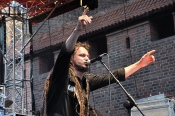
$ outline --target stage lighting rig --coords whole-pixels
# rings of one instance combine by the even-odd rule
[[[22,5],[17,2],[13,0],[13,1],[9,3],[7,7],[6,7],[0,11],[0,15],[5,17],[8,18],[7,21],[10,17],[11,18],[22,21],[22,17],[23,19],[25,15],[24,16],[25,12],[24,11],[26,10]]]

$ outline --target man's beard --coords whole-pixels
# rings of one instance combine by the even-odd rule
[[[89,68],[88,66],[84,67],[76,64],[74,62],[74,65],[75,69],[81,72],[87,72]]]

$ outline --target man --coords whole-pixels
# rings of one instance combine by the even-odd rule
[[[88,66],[89,67],[87,63],[89,59],[89,55],[88,48],[89,50],[89,45],[85,43],[77,43],[78,36],[85,26],[91,23],[92,17],[86,15],[88,9],[85,9],[83,15],[78,18],[78,22],[76,27],[73,31],[72,33],[63,45],[61,50],[58,56],[55,64],[49,76],[46,81],[45,88],[45,106],[44,104],[45,111],[45,115],[50,116],[90,116],[94,114],[93,110],[89,110],[91,109],[89,105],[89,92],[105,86],[108,85],[108,80],[111,75],[109,74],[101,76],[99,76],[91,74],[83,74],[88,70]],[[129,76],[141,68],[142,68],[146,66],[155,61],[155,59],[153,55],[152,55],[155,51],[154,49],[143,56],[142,57],[139,61],[127,67],[116,70],[113,71],[113,73],[119,81],[123,81]],[[112,83],[116,82],[115,79],[112,79],[111,82]]]

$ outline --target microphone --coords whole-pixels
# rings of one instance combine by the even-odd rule
[[[101,60],[104,55],[107,55],[107,53],[104,53],[102,54],[97,57],[87,61],[87,64],[93,63],[97,61]]]

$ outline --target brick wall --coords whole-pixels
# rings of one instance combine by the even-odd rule
[[[71,21],[73,20],[77,20],[77,17],[81,15],[83,10],[82,6],[81,8],[78,8],[68,12],[60,15],[56,17],[50,19],[46,21],[42,27],[38,32],[36,36],[38,37],[42,35],[44,33],[49,31],[50,29],[50,31],[58,29],[58,27],[61,27],[66,29],[65,26],[67,24]],[[92,11],[88,12],[88,15],[100,14],[104,14],[105,13],[113,8],[114,8],[122,4],[123,4],[123,0],[107,0],[109,1],[103,0],[98,0],[98,8],[94,9],[96,10],[90,10]],[[34,32],[35,32],[41,24],[42,22],[32,26],[33,33]],[[132,2],[136,0],[134,0],[124,0],[127,2]]]
[[[149,22],[145,22],[134,26],[128,29],[128,31],[131,43],[131,48],[129,49],[126,48],[126,39],[125,39],[127,35],[126,30],[120,31],[115,32],[107,35],[107,39],[108,53],[110,56],[110,64],[111,70],[127,66],[133,62],[135,62],[140,59],[143,54],[150,50],[155,49],[156,53],[154,54],[156,58],[156,62],[140,70],[129,78],[124,82],[121,83],[129,93],[136,99],[147,97],[151,94],[151,95],[155,95],[161,93],[167,93],[175,95],[174,91],[175,86],[174,81],[175,83],[175,60],[174,62],[175,54],[175,41],[174,36],[155,41],[151,41],[151,37],[150,26]],[[112,114],[116,116],[125,116],[127,113],[122,104],[122,103],[126,98],[126,96],[119,86],[116,84],[112,84],[111,87],[111,105],[110,109]],[[108,87],[104,87],[91,93],[91,105],[96,107],[104,116],[107,115],[109,106],[109,94]],[[38,67],[38,59],[34,59],[34,72],[35,70],[34,78],[34,87],[35,93],[36,109],[40,108],[42,104],[41,101],[44,83],[48,73],[43,74],[39,76]],[[107,73],[106,69],[99,63],[95,63],[95,64],[91,66],[91,73],[102,74],[101,72]],[[106,63],[107,58],[103,59]],[[94,99],[96,101],[93,101],[93,97]]]
[[[133,62],[135,62],[139,60],[143,54],[155,48],[156,52],[154,55],[156,58],[156,62],[140,70],[133,75],[128,78],[125,82],[121,82],[125,89],[136,99],[147,97],[150,95],[156,95],[160,93],[166,93],[170,94],[175,95],[174,83],[175,81],[175,60],[174,62],[175,54],[175,41],[174,36],[155,41],[151,41],[151,33],[150,29],[151,27],[149,22],[147,22],[137,25],[129,29],[128,31],[131,43],[131,48],[129,49],[126,48],[126,43],[125,39],[127,35],[126,31],[120,31],[107,35],[108,53],[110,56],[110,64],[111,70],[127,66]],[[116,116],[126,116],[127,114],[126,110],[123,106],[123,101],[127,99],[126,96],[120,87],[116,84],[111,84],[111,105],[110,109],[112,114]],[[104,116],[107,115],[109,106],[109,95],[108,86],[103,88],[95,91],[91,95],[91,103],[100,111],[101,111]],[[103,67],[99,62],[90,67],[93,73],[102,74],[101,72],[105,72]],[[95,98],[95,101],[92,99]],[[106,61],[106,59],[103,60]]]
[[[41,109],[43,104],[43,90],[45,82],[46,79],[49,74],[49,72],[41,74],[39,74],[39,59],[37,58],[35,58],[33,63],[34,65],[34,72],[33,76],[34,75],[33,79],[34,85],[34,90],[35,102],[36,106],[35,104],[36,111]],[[55,52],[54,54],[54,58],[56,59],[58,55],[58,52]]]
[[[121,82],[125,89],[136,99],[147,97],[151,94],[151,95],[155,95],[161,93],[167,93],[175,95],[175,83],[174,85],[175,79],[175,37],[173,36],[165,38],[160,40],[152,41],[151,39],[158,36],[153,32],[152,25],[148,22],[144,22],[139,24],[138,24],[128,28],[128,34],[130,38],[131,48],[129,49],[126,48],[126,41],[127,33],[125,29],[121,30],[116,30],[116,32],[110,33],[106,35],[107,39],[108,53],[110,56],[110,66],[111,70],[127,66],[134,62],[135,62],[141,58],[141,56],[150,50],[155,49],[156,53],[154,54],[156,58],[156,62],[140,70],[133,75],[128,78],[125,82]],[[113,116],[126,116],[128,111],[123,107],[122,102],[127,99],[125,94],[117,84],[112,84],[110,88],[111,88],[111,104],[110,111]],[[107,116],[108,111],[109,107],[109,91],[108,87],[104,87],[91,93],[90,99],[91,105],[96,107],[104,116]],[[36,110],[40,110],[42,103],[43,88],[45,80],[49,73],[46,73],[39,75],[39,63],[38,58],[34,58],[34,90],[36,106]],[[99,63],[92,64],[90,73],[101,74],[107,73],[106,69]],[[107,58],[105,56],[104,61],[107,62]],[[56,60],[57,53],[55,53],[55,58]]]
[[[29,79],[30,81],[30,62],[29,61],[25,61],[25,66],[26,74],[26,78],[25,76],[26,81],[24,81],[24,100],[28,99],[26,100],[28,101],[24,101],[25,105],[24,108],[25,106],[27,114],[31,114],[30,115],[32,114],[31,109],[32,111],[32,104],[31,91],[31,87]]]

